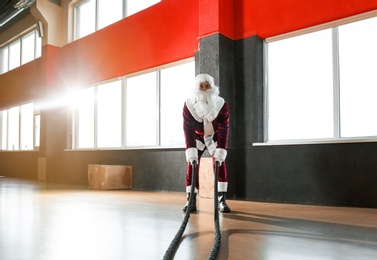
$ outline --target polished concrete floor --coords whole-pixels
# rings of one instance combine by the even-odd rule
[[[125,191],[109,191],[89,190],[85,187],[61,186],[31,181],[6,178],[0,178],[0,260],[46,260],[99,259],[107,260],[130,259],[162,259],[169,245],[181,224],[184,216],[181,211],[185,198],[185,193]],[[354,259],[368,260],[377,259],[377,209],[329,207],[264,203],[228,200],[233,213],[219,215],[222,239],[218,259],[289,260],[306,260],[310,259],[339,260]],[[214,233],[213,200],[203,198],[198,200],[199,212],[192,214],[174,259],[207,259],[213,244]]]

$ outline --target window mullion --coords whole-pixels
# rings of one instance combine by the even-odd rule
[[[97,31],[99,27],[99,7],[98,9],[99,5],[99,0],[96,0],[95,9],[95,31]]]
[[[10,142],[9,141],[10,136],[9,138],[10,125],[9,127],[10,121],[9,116],[10,112],[9,114],[9,109],[6,110],[7,115],[7,119],[5,120],[7,120],[6,125],[7,123],[6,127],[7,131],[6,132],[6,150],[10,150],[9,147]]]
[[[4,72],[4,59],[3,55],[4,57],[4,52],[3,48],[0,48],[0,74],[3,74]]]
[[[19,39],[20,43],[20,54],[19,61],[19,65],[18,67],[24,64],[22,62],[23,53],[22,48],[23,50],[23,37],[22,37]]]
[[[35,60],[37,57],[37,40],[38,40],[37,38],[39,37],[37,33],[37,30],[35,30],[34,33],[34,49],[33,47],[34,51],[33,56]],[[39,26],[38,24],[37,26]]]
[[[126,147],[126,125],[127,127],[126,118],[126,94],[127,96],[126,87],[127,80],[124,78],[122,79],[121,96],[121,147]]]
[[[157,73],[156,82],[157,83],[156,86],[157,89],[156,94],[157,94],[156,99],[156,110],[157,132],[156,131],[157,137],[157,145],[160,146],[161,144],[161,105],[160,107],[161,99],[161,79],[160,81],[161,74],[159,69],[156,73]]]
[[[98,91],[98,86],[94,87],[94,101],[93,99],[94,105],[94,139],[94,148],[98,148],[98,97],[97,99]]]
[[[268,82],[269,84],[268,77],[268,44],[265,40],[263,46],[263,54],[264,74],[264,116],[263,125],[264,123],[263,132],[263,137],[264,143],[268,141],[269,113],[269,107],[268,88]]]
[[[73,141],[72,145],[73,149],[76,149],[80,147],[78,147],[79,141],[79,127],[80,127],[79,123],[79,119],[80,115],[77,109],[75,107],[74,109],[73,127]]]
[[[7,46],[8,51],[7,58],[7,68],[6,72],[8,72],[10,67],[10,45]]]
[[[341,110],[340,112],[340,88],[339,67],[339,34],[338,27],[334,27],[332,30],[332,34],[333,60],[333,100],[334,104],[333,105],[334,127],[334,138],[338,140],[341,136],[340,117]]]
[[[127,17],[127,4],[128,0],[123,0],[123,11],[122,16],[123,18]]]
[[[74,9],[74,18],[75,16],[74,22],[74,26],[73,24],[74,30],[73,34],[74,40],[77,40],[79,38],[80,32],[80,28],[79,24],[81,23],[81,13],[78,9],[78,7],[77,5]]]
[[[18,150],[22,150],[22,133],[21,135],[22,127],[22,121],[21,119],[22,115],[21,106],[19,106],[18,113],[18,126],[19,130],[18,135]]]
[[[6,128],[6,150],[11,150],[9,146],[10,146],[10,139],[9,141],[10,135],[9,136],[10,128],[10,113],[8,108],[6,113],[7,113],[6,125],[7,123]]]
[[[3,146],[3,138],[4,134],[3,129],[3,113],[5,112],[1,111],[0,112],[0,150],[2,150]]]
[[[75,139],[77,135],[76,134],[76,112],[75,108],[71,108],[71,130],[70,135],[71,133],[70,147],[68,147],[66,148],[76,149],[76,139]]]

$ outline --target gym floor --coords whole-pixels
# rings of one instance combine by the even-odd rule
[[[114,191],[90,190],[86,187],[50,184],[48,183],[0,177],[0,260],[57,260],[90,259],[107,260],[130,259],[162,259],[173,238],[181,225],[184,215],[181,211],[186,199],[184,193],[150,192],[123,190]],[[232,213],[220,214],[221,246],[217,259],[289,260],[322,259],[328,260],[349,259],[377,260],[377,209],[334,207],[282,204],[228,200]],[[213,199],[199,198],[197,213],[192,214],[175,255],[174,259],[207,259],[213,245],[214,229]]]

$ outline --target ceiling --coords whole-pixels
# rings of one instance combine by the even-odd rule
[[[11,26],[11,25],[20,20],[27,15],[30,14],[30,6],[36,1],[34,0],[0,0],[0,33],[4,31]],[[26,7],[22,9],[18,9],[14,7],[14,2],[27,2]],[[61,4],[61,0],[49,0],[49,2],[56,4],[60,6]]]
[[[0,33],[8,28],[14,23],[18,21],[28,14],[30,13],[30,8],[24,9],[18,9],[14,7],[13,0],[2,0],[4,1],[0,1]]]

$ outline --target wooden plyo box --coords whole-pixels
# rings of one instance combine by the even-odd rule
[[[110,190],[113,189],[132,189],[132,166],[116,165],[108,165],[92,164],[88,164],[88,182],[89,188],[94,189]]]

